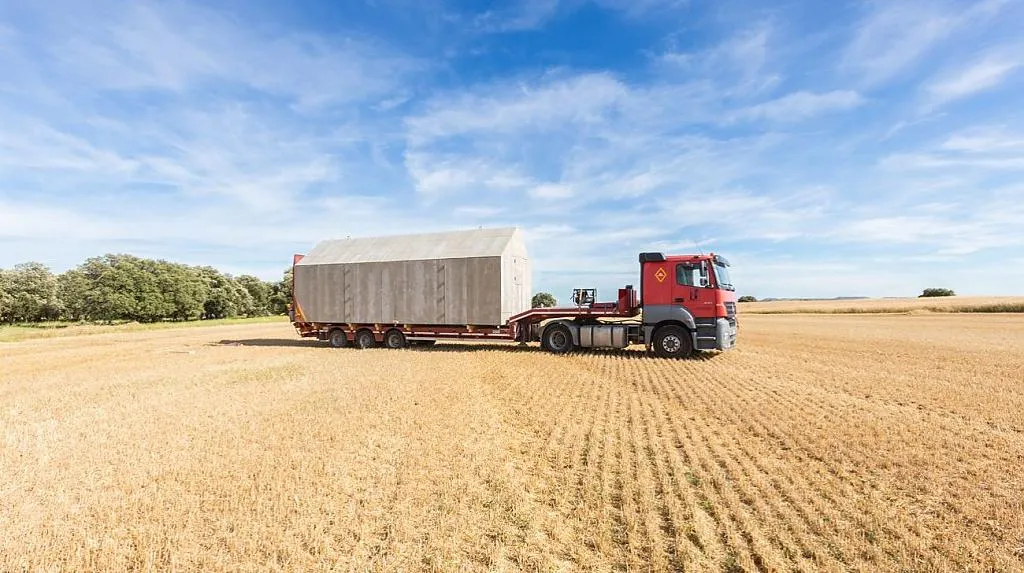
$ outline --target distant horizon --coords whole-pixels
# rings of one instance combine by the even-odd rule
[[[78,267],[89,258],[111,255],[125,255],[164,261],[198,267],[210,266],[235,277],[246,275],[253,276],[267,282],[276,282],[281,280],[283,275],[291,268],[291,259],[288,265],[282,267],[280,273],[275,276],[261,276],[257,274],[246,272],[239,273],[227,271],[217,266],[206,263],[192,263],[165,257],[145,257],[134,253],[126,252],[119,253],[110,252],[90,256],[65,268],[55,268],[44,261],[37,261],[25,260],[6,266],[0,266],[0,269],[11,269],[17,264],[34,262],[44,264],[56,275]],[[796,296],[761,296],[744,292],[740,289],[736,290],[737,297],[748,296],[755,296],[758,302],[784,301],[847,300],[888,299],[906,299],[919,298],[925,288],[948,288],[941,285],[934,285],[929,287],[922,287],[916,295],[877,295],[873,296],[861,295],[841,295],[816,297]],[[958,292],[951,296],[963,298],[1004,297],[1015,297],[1024,295],[1006,294],[962,294]],[[556,300],[563,300],[558,294],[547,290],[534,288],[533,294],[544,292],[555,296]],[[637,283],[632,283],[635,287],[639,288]],[[599,299],[602,293],[606,291],[599,291]]]

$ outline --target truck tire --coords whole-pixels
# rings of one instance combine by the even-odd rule
[[[407,347],[407,341],[405,336],[401,331],[392,329],[386,333],[384,341],[386,347],[392,349],[401,349]]]
[[[693,351],[693,343],[691,335],[684,327],[672,325],[659,328],[655,333],[653,339],[653,347],[657,356],[664,358],[682,358],[689,357]]]
[[[564,354],[573,350],[574,345],[571,333],[568,327],[562,324],[557,324],[549,327],[544,331],[544,347],[549,351],[555,354]]]
[[[345,332],[340,328],[336,328],[329,331],[327,339],[330,346],[334,348],[343,348],[349,345]]]
[[[368,330],[359,330],[356,334],[355,340],[357,348],[364,349],[374,348],[377,344],[373,333]]]

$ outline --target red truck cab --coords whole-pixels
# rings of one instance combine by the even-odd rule
[[[728,272],[729,262],[723,257],[713,254],[665,256],[661,253],[641,253],[641,300],[643,311],[644,338],[658,354],[674,355],[679,345],[697,350],[727,350],[735,345],[737,328],[735,291]],[[667,328],[674,324],[684,330]],[[691,340],[680,340],[681,335]]]

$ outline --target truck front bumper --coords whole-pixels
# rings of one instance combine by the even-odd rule
[[[719,318],[716,322],[716,349],[722,351],[728,350],[734,347],[736,343],[738,326],[736,322],[731,323],[727,318]]]

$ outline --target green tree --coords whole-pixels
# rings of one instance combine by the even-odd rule
[[[139,322],[155,322],[171,316],[174,310],[173,303],[166,297],[164,288],[168,285],[168,277],[165,276],[166,266],[165,262],[133,257],[127,257],[121,261],[129,280],[129,286],[134,298],[134,311],[129,318]]]
[[[955,296],[955,292],[953,290],[946,288],[926,288],[923,292],[919,297],[938,297]]]
[[[237,316],[243,316],[248,317],[259,316],[261,313],[257,307],[253,298],[249,291],[235,278],[228,275],[231,287],[233,289],[236,302]]]
[[[287,270],[282,281],[270,284],[248,274],[235,278],[210,266],[196,267],[160,260],[147,259],[125,254],[108,254],[88,259],[76,268],[67,271],[56,277],[44,266],[37,263],[27,263],[10,270],[0,269],[0,321],[33,321],[65,317],[72,320],[106,321],[131,320],[142,322],[265,315],[269,312],[284,313],[291,298],[291,270]]]
[[[553,307],[557,305],[557,301],[552,294],[545,292],[537,292],[532,298],[532,308],[545,307]]]
[[[10,276],[11,272],[0,268],[0,322],[8,322],[12,321],[11,314],[13,310],[13,296]]]
[[[12,321],[21,321],[34,322],[44,320],[53,320],[59,318],[61,311],[60,301],[57,295],[57,281],[53,274],[45,265],[35,262],[18,264],[9,272],[6,287],[11,298],[9,317]]]
[[[85,320],[87,316],[85,301],[87,292],[92,285],[90,281],[80,269],[70,269],[57,277],[57,287],[58,297],[64,312],[64,317],[70,320]]]
[[[751,295],[746,295],[739,297],[738,302],[744,303],[749,302],[757,302],[757,298]]]
[[[162,269],[160,273],[159,284],[169,311],[166,317],[175,320],[195,320],[201,318],[204,312],[204,306],[209,294],[209,287],[207,283],[197,270],[186,265],[161,261]]]
[[[244,287],[230,275],[222,273],[213,267],[206,266],[197,268],[209,287],[208,295],[204,304],[204,318],[210,319],[227,318],[249,315],[254,312],[254,305],[252,297]]]
[[[282,280],[272,285],[269,305],[271,313],[279,315],[287,313],[288,306],[292,301],[293,295],[292,291],[293,287],[293,268],[288,268],[283,274]]]
[[[100,257],[94,257],[86,260],[78,269],[89,283],[82,302],[83,317],[89,320],[111,322],[117,320],[130,320],[137,314],[137,306],[132,264],[133,257],[129,255],[107,254]]]
[[[272,292],[272,285],[253,276],[249,275],[241,275],[235,280],[247,291],[251,298],[253,310],[250,316],[265,316],[271,312],[270,305],[270,300]]]

